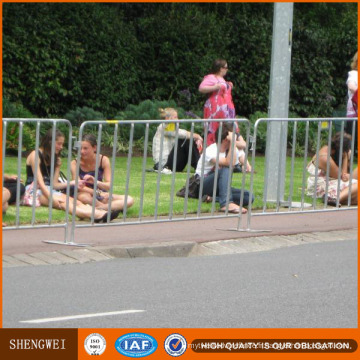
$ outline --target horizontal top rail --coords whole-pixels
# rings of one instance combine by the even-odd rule
[[[231,119],[176,119],[166,120],[162,119],[144,120],[90,120],[84,121],[82,125],[85,123],[88,125],[95,124],[123,124],[157,124],[167,122],[176,123],[174,124],[193,123],[216,122],[235,122],[233,121],[242,122],[249,122],[249,120],[245,118],[235,118]]]
[[[60,122],[66,122],[70,123],[70,121],[66,119],[53,119],[35,118],[2,118],[2,121],[21,122]]]
[[[325,117],[323,118],[260,118],[256,120],[255,125],[259,122],[266,121],[273,121],[277,122],[278,121],[285,122],[302,121],[306,122],[307,121],[312,121],[310,122],[317,121],[338,121],[336,120],[343,121],[353,121],[358,119],[356,117],[352,118],[348,117]]]

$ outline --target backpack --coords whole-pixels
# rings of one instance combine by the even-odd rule
[[[188,198],[197,198],[199,197],[200,177],[196,175],[193,175],[193,176],[189,178],[188,187]],[[185,186],[179,190],[176,194],[178,197],[182,197],[185,198],[186,192],[186,183]]]

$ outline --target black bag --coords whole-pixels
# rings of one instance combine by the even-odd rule
[[[60,170],[59,177],[58,181],[61,183],[67,183],[68,181],[65,174],[61,171]],[[71,197],[75,196],[74,195],[75,190],[75,186],[71,185],[70,184],[69,195]],[[58,190],[64,194],[66,194],[66,188],[60,190]]]
[[[188,190],[188,197],[191,198],[197,198],[199,197],[200,177],[196,175],[193,175],[190,179],[189,177]],[[186,189],[186,183],[185,186],[176,193],[177,196],[180,197],[185,197]]]
[[[60,170],[59,177],[58,181],[61,183],[67,183],[67,178],[65,174],[61,171]]]

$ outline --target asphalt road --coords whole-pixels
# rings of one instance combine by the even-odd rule
[[[357,328],[357,241],[355,240],[316,243],[262,252],[216,256],[181,258],[151,258],[119,259],[85,264],[5,268],[3,272],[3,328],[29,327],[122,328],[196,328],[346,328]],[[109,312],[120,312],[129,310],[141,310],[137,312],[100,315]],[[83,318],[54,319],[82,314]],[[47,319],[43,322],[29,323],[24,321]]]

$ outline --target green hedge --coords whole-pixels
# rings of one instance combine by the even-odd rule
[[[3,3],[3,95],[12,102],[20,102],[36,116],[63,116],[69,111],[86,106],[111,118],[131,104],[138,104],[147,99],[163,101],[174,100],[185,109],[200,114],[205,98],[196,91],[202,78],[207,73],[214,58],[225,57],[230,65],[228,77],[234,84],[234,100],[238,115],[248,117],[257,111],[266,112],[268,103],[273,11],[273,3],[112,3]],[[301,116],[315,115],[328,116],[337,108],[345,103],[346,91],[345,83],[350,60],[357,48],[357,3],[294,3],[293,43],[290,110]]]

